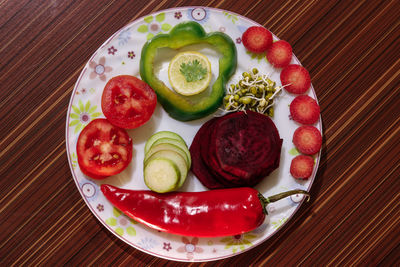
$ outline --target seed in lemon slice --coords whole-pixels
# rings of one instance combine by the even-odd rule
[[[187,96],[194,95],[203,92],[208,86],[211,80],[212,73],[211,72],[211,65],[207,57],[199,52],[192,51],[188,51],[179,53],[172,59],[169,65],[168,71],[168,75],[170,83],[173,89],[178,93]]]

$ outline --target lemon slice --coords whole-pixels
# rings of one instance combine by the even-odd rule
[[[211,72],[211,65],[207,57],[199,52],[192,51],[188,51],[179,53],[172,59],[169,65],[168,72],[169,81],[173,89],[178,93],[187,96],[194,95],[199,93],[205,90],[208,86],[211,80],[212,73]]]

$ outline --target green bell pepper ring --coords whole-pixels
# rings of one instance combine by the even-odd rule
[[[236,70],[237,62],[237,53],[235,44],[229,36],[223,33],[219,32],[206,33],[201,25],[196,22],[189,21],[178,24],[171,30],[169,34],[160,34],[155,36],[144,45],[142,49],[140,64],[140,72],[141,78],[153,88],[157,94],[158,100],[171,117],[181,121],[187,121],[197,119],[213,113],[222,104],[222,100],[225,93],[225,85]],[[213,46],[222,56],[219,60],[219,75],[213,85],[208,95],[194,96],[184,96],[177,93],[170,89],[160,80],[156,76],[154,72],[154,62],[158,49],[165,47],[175,49],[179,49],[185,46],[195,44],[208,44]]]

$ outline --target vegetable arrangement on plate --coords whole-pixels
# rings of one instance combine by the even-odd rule
[[[317,102],[305,94],[311,85],[310,76],[304,67],[291,63],[292,49],[289,43],[283,40],[274,42],[272,35],[267,29],[257,26],[250,27],[242,35],[243,45],[252,53],[265,53],[268,61],[276,68],[282,68],[280,78],[282,86],[278,86],[270,77],[257,68],[244,72],[239,82],[226,86],[237,68],[237,53],[235,44],[227,34],[220,32],[207,33],[200,24],[192,21],[179,23],[166,34],[159,34],[147,41],[142,49],[140,60],[140,78],[128,75],[115,76],[107,82],[102,95],[102,111],[106,118],[94,120],[83,129],[79,136],[77,144],[77,159],[82,172],[92,178],[100,180],[124,171],[134,157],[131,138],[125,129],[139,128],[151,119],[158,101],[171,117],[182,122],[194,120],[213,114],[219,109],[223,110],[226,114],[212,118],[202,125],[192,141],[190,148],[179,134],[168,130],[153,133],[147,140],[144,148],[143,181],[150,190],[124,189],[102,183],[101,189],[105,197],[118,209],[131,218],[157,230],[187,236],[210,237],[242,234],[255,229],[264,222],[267,204],[295,194],[309,195],[305,190],[292,190],[266,198],[253,188],[279,167],[283,141],[274,122],[270,117],[274,116],[274,105],[284,90],[290,95],[297,94],[289,108],[292,120],[302,125],[293,134],[293,144],[302,155],[293,158],[290,170],[291,175],[297,179],[307,179],[311,176],[314,165],[313,155],[319,152],[322,144],[321,132],[311,124],[318,122],[320,111]],[[171,88],[158,78],[154,71],[155,58],[160,48],[168,48],[178,50],[192,44],[208,44],[220,53],[218,75],[212,83],[211,63],[206,56],[196,51],[178,52],[168,65],[168,77]],[[199,192],[177,192],[184,184],[191,171],[209,191]]]

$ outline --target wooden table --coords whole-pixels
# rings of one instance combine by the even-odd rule
[[[317,176],[311,190],[311,202],[304,204],[289,223],[268,241],[245,253],[226,259],[205,264],[226,266],[265,265],[343,265],[347,264],[392,266],[400,264],[400,56],[399,1],[210,1],[207,5],[238,13],[264,25],[279,37],[290,42],[297,57],[309,71],[321,106],[324,134],[321,160]],[[97,48],[111,35],[129,22],[152,12],[177,6],[201,5],[202,1],[119,1],[1,0],[0,5],[0,115],[0,179],[1,198],[0,265],[132,265],[185,265],[151,256],[131,247],[117,238],[101,225],[86,206],[73,181],[67,160],[65,134],[66,112],[74,85],[84,65]]]

